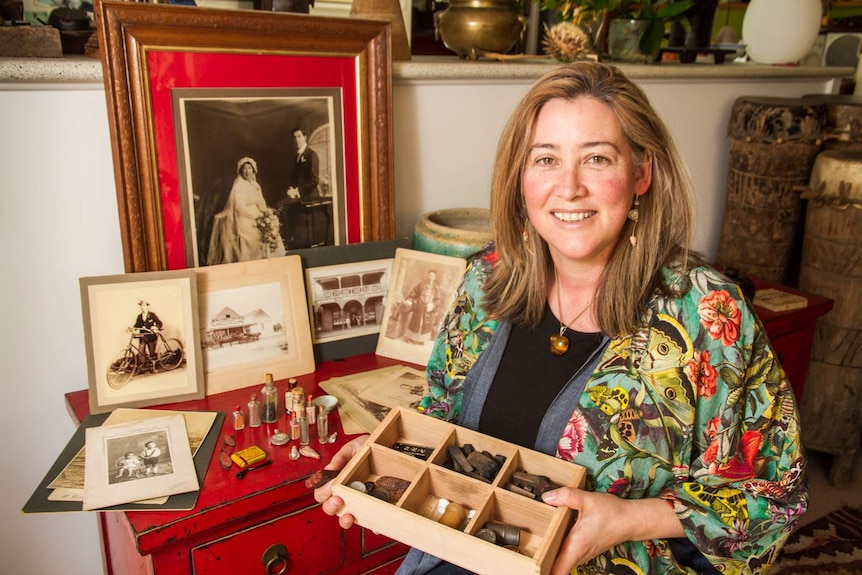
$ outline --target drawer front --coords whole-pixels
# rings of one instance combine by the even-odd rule
[[[367,556],[383,548],[398,543],[387,537],[376,533],[370,530],[362,528],[361,530],[362,544],[362,553],[363,557]]]
[[[236,574],[251,575],[268,573],[263,561],[265,553],[275,545],[283,545],[287,555],[287,563],[275,558],[271,560],[269,573],[283,573],[287,575],[303,575],[324,573],[342,566],[344,562],[344,532],[340,527],[336,518],[324,515],[317,504],[295,512],[232,534],[192,549],[193,575],[217,575]]]

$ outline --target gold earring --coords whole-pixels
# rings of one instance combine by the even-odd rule
[[[525,249],[530,255],[534,256],[535,254],[530,244],[530,234],[528,230],[528,220],[525,219],[524,226],[522,233],[522,239]]]
[[[633,248],[637,248],[638,239],[635,232],[639,218],[639,198],[640,197],[636,196],[634,202],[633,208],[629,211],[627,216],[629,220],[634,222],[631,235],[629,240]]]

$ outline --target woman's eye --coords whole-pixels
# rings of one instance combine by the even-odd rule
[[[555,162],[552,158],[548,157],[541,157],[537,159],[536,163],[539,165],[546,166],[551,165]]]
[[[603,164],[608,162],[608,159],[605,157],[597,155],[593,155],[595,156],[591,156],[588,160],[589,163],[598,164]]]

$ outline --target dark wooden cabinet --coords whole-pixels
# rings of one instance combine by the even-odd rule
[[[305,478],[325,464],[350,437],[344,437],[337,412],[330,415],[331,426],[339,435],[336,444],[321,445],[314,439],[311,444],[322,455],[320,460],[303,457],[296,461],[289,460],[290,445],[275,447],[269,444],[269,436],[277,429],[288,429],[281,402],[282,415],[277,423],[234,432],[231,417],[226,417],[220,433],[234,435],[237,450],[256,443],[268,452],[273,463],[266,468],[248,474],[242,479],[235,478],[237,469],[223,470],[218,461],[218,447],[211,459],[194,508],[186,511],[154,511],[98,512],[107,574],[112,575],[250,575],[267,573],[267,558],[271,561],[269,573],[280,572],[293,575],[392,575],[407,551],[406,546],[358,527],[342,530],[336,518],[325,515],[304,485]],[[306,393],[319,394],[318,383],[330,378],[384,367],[398,362],[368,354],[344,360],[321,364],[314,374],[298,378]],[[210,396],[201,400],[160,406],[158,409],[218,411],[230,413],[235,405],[246,405],[252,392],[260,392],[257,386]],[[88,413],[87,390],[66,394],[70,414],[79,423]],[[280,545],[284,550],[274,559],[266,552]],[[280,380],[277,384],[281,400],[287,383]]]

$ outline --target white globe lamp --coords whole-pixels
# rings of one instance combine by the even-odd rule
[[[746,44],[748,58],[755,62],[765,64],[783,64],[796,63],[808,54],[816,39],[820,29],[822,10],[821,0],[751,0],[744,15],[742,30],[742,42]]]

